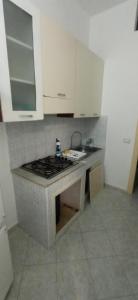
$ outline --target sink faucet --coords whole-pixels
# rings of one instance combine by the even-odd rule
[[[79,131],[74,131],[71,137],[71,150],[73,146],[73,139],[74,135],[79,135],[80,137],[80,145],[78,146],[82,146],[82,133]]]
[[[89,146],[93,145],[94,147],[94,138],[88,138],[86,141],[86,145]]]

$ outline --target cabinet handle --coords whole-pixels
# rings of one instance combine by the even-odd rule
[[[0,231],[3,227],[3,222],[1,222],[0,225]]]
[[[33,115],[20,115],[20,118],[33,118]]]
[[[58,93],[57,96],[60,97],[66,97],[66,94],[64,93]]]
[[[95,113],[92,115],[96,117],[97,116],[98,118],[99,114]]]
[[[45,98],[49,98],[56,99],[56,95],[55,97],[46,95],[44,93],[43,97]],[[60,97],[66,97],[66,94],[64,93],[58,93],[57,96]]]
[[[84,114],[80,114],[81,117],[82,115],[82,117],[86,115]]]

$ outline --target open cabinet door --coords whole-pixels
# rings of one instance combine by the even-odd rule
[[[13,280],[13,272],[12,268],[11,257],[10,253],[8,237],[6,228],[3,221],[4,219],[4,214],[1,196],[1,192],[0,194],[0,300],[4,300],[8,291]]]
[[[94,196],[103,188],[104,184],[104,178],[103,165],[101,164],[99,165],[90,171],[89,176],[90,192],[90,201],[92,201]]]
[[[131,164],[129,177],[127,191],[130,194],[132,194],[134,190],[134,185],[137,168],[138,160],[138,122],[137,125],[135,137],[134,147],[133,151]]]
[[[13,280],[13,276],[11,260],[9,246],[8,238],[7,234],[6,229],[4,226],[0,231],[0,299],[3,300],[4,300],[7,293]]]

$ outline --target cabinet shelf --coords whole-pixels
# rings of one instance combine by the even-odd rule
[[[35,85],[35,83],[31,81],[25,80],[21,80],[23,79],[11,77],[10,80],[13,82],[21,83],[31,85]]]
[[[12,37],[12,36],[7,35],[7,40],[9,40],[11,42],[16,44],[29,50],[33,51],[33,47],[32,47],[29,45],[25,43],[24,43],[21,41]]]

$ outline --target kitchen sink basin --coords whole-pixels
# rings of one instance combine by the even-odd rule
[[[101,148],[95,147],[93,145],[93,147],[82,145],[83,146],[79,146],[75,148],[74,149],[74,150],[82,152],[87,152],[85,153],[90,154],[99,151],[97,150],[101,150]]]

